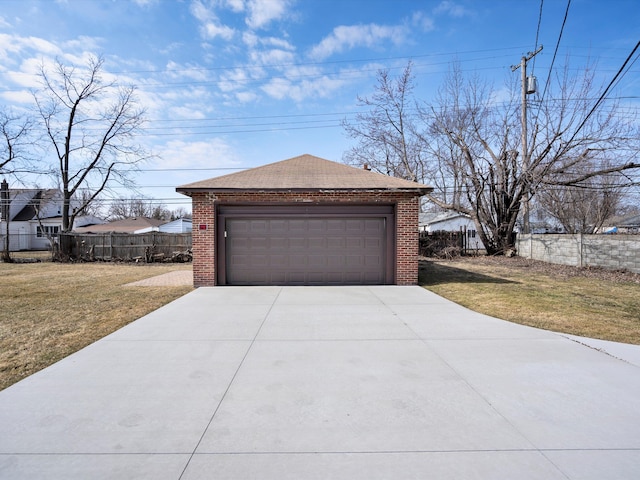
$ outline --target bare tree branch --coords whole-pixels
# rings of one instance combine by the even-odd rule
[[[144,111],[138,108],[134,87],[119,87],[113,82],[105,82],[101,76],[105,61],[101,58],[91,58],[85,68],[65,66],[59,59],[51,72],[41,67],[42,89],[34,94],[37,108],[44,124],[47,136],[57,156],[57,175],[63,191],[64,203],[62,211],[63,231],[71,231],[76,215],[87,209],[91,203],[115,181],[126,182],[129,174],[135,170],[135,165],[150,156],[136,142],[136,137],[140,132],[144,119]],[[71,209],[72,198],[81,199],[79,208]],[[78,195],[80,191],[91,194]]]

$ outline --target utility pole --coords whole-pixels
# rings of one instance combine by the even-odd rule
[[[537,55],[543,48],[542,44],[533,52],[528,52],[527,56],[522,56],[520,65],[515,65],[511,67],[512,71],[521,68],[521,90],[522,106],[521,110],[522,152],[522,173],[525,178],[526,185],[529,186],[529,179],[525,177],[529,175],[530,156],[528,151],[527,138],[527,103],[526,95],[536,92],[535,77],[532,77],[532,81],[528,82],[526,71],[527,62]],[[523,218],[523,233],[530,234],[530,216],[529,193],[527,188],[525,195]]]

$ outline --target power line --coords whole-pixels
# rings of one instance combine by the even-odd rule
[[[404,60],[419,58],[438,57],[465,54],[476,55],[480,53],[506,51],[523,48],[522,46],[514,46],[512,47],[507,47],[488,49],[471,50],[459,52],[440,52],[407,56],[381,57],[314,62],[287,63],[277,64],[266,64],[252,65],[248,64],[236,66],[227,66],[177,69],[151,70],[130,70],[116,71],[111,73],[118,74],[141,73],[203,72],[212,71],[231,71],[248,69],[278,68],[312,66],[319,66],[337,64],[345,64],[375,62],[387,61]]]
[[[551,64],[549,68],[549,71],[543,92],[540,99],[541,104],[544,101],[551,79],[553,69],[559,48],[563,33],[566,22],[568,17],[569,9],[571,4],[571,0],[568,0],[563,20],[554,51]],[[536,124],[540,113],[540,109],[539,108],[535,118],[534,125]]]
[[[538,46],[538,42],[541,23],[542,18],[543,6],[544,0],[540,0],[540,5],[538,21],[536,32],[535,43],[533,51],[537,50]],[[535,67],[536,57],[534,56],[532,64],[531,74],[533,75],[535,70]]]
[[[237,85],[248,86],[260,84],[275,80],[297,80],[319,78],[330,76],[338,78],[367,78],[371,72],[378,71],[380,67],[370,69],[348,70],[333,72],[321,71],[313,74],[283,75],[267,75],[261,78],[233,79],[220,78],[200,81],[195,80],[182,82],[147,82],[137,85],[141,89],[150,90],[156,88],[166,88],[208,86],[227,82],[231,82]],[[395,57],[386,57],[358,60],[349,60],[330,62],[280,64],[268,65],[247,65],[231,67],[216,67],[208,68],[151,70],[145,71],[123,71],[109,72],[114,74],[141,73],[148,73],[163,74],[177,72],[202,71],[229,71],[248,70],[257,68],[270,69],[316,65],[325,65],[344,63],[355,63],[369,61],[407,60],[417,58],[473,54],[485,52],[509,51],[522,47],[506,47],[504,48],[440,53]],[[509,53],[500,56],[474,57],[460,61],[465,62],[494,59],[511,56]],[[432,67],[436,65],[448,65],[450,61],[433,63],[416,63],[415,67]],[[10,88],[2,88],[1,92],[15,92],[22,91]],[[29,74],[22,72],[14,72],[19,76],[37,76],[37,74]],[[473,70],[486,70],[503,67],[478,67]],[[386,67],[390,69],[399,69],[405,67]],[[431,71],[430,74],[435,74],[443,72]],[[356,74],[350,77],[347,74]]]
[[[592,108],[579,126],[575,131],[567,143],[571,143],[578,133],[584,126],[590,117],[596,110],[605,98],[607,94],[616,81],[623,76],[622,73],[629,62],[633,56],[640,46],[640,40],[634,48],[625,61],[616,74]]]
[[[180,172],[193,171],[215,171],[238,170],[244,170],[250,167],[204,167],[200,168],[151,168],[147,169],[141,168],[136,169],[136,172],[163,172],[176,171]]]

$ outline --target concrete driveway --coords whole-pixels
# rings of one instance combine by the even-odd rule
[[[640,365],[632,363],[638,347],[627,348],[629,362],[557,334],[516,325],[471,312],[418,287],[234,287],[200,288],[58,363],[0,392],[0,479],[350,479],[638,479],[640,474]]]

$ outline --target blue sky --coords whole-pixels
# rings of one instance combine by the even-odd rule
[[[379,69],[384,68],[397,75],[411,58],[415,65],[417,97],[431,101],[452,61],[459,61],[464,73],[477,74],[499,86],[512,74],[510,67],[539,43],[545,48],[530,65],[539,82],[546,81],[567,5],[565,0],[543,0],[530,0],[174,0],[0,0],[0,103],[18,110],[33,108],[30,90],[36,85],[38,64],[57,58],[69,64],[82,64],[89,55],[103,55],[105,72],[124,84],[135,84],[148,121],[140,141],[158,157],[143,167],[136,180],[141,194],[172,207],[189,207],[189,199],[174,192],[178,185],[269,163],[306,153],[337,161],[352,144],[340,126],[341,119],[351,119],[359,110],[356,97],[370,95]],[[597,62],[597,79],[604,83],[611,80],[640,38],[640,4],[635,0],[572,0],[557,54],[562,61],[570,54],[572,65],[579,66],[589,59]],[[616,87],[615,96],[640,96],[637,65]],[[115,195],[133,197],[133,192],[120,190]]]

